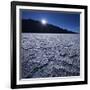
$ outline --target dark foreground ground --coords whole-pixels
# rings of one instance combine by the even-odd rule
[[[22,33],[21,36],[21,53],[20,70],[21,72],[20,77],[23,78],[34,78],[51,77],[57,77],[74,76],[79,76],[80,74],[80,38],[79,34],[34,34],[26,33]]]

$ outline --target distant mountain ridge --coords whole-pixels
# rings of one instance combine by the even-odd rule
[[[43,24],[39,21],[37,21],[30,19],[23,19],[21,25],[22,23],[21,28],[23,33],[67,33],[65,34],[70,33],[71,33],[75,34],[76,32],[69,31],[69,30],[61,28],[57,26],[50,24],[47,23],[46,25],[41,25]]]

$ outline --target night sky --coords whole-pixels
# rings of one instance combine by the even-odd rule
[[[64,29],[68,29],[69,31],[78,32],[80,31],[80,13],[74,13],[66,12],[62,12],[58,11],[60,12],[50,11],[39,11],[31,10],[27,10],[21,9],[23,10],[20,10],[21,19],[31,19],[39,21],[43,20],[43,19],[47,21],[47,23],[52,24],[56,26],[60,27]]]

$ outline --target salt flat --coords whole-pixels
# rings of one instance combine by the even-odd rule
[[[21,64],[20,68],[21,72],[20,77],[23,78],[34,78],[51,77],[57,77],[74,76],[79,76],[80,74],[80,34],[53,34],[47,33],[49,34],[27,33],[22,33],[21,36],[21,48],[20,53],[21,55],[20,66]]]

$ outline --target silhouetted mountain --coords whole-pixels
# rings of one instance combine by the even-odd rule
[[[22,28],[22,32],[27,33],[76,33],[71,31],[70,31],[66,29],[63,29],[61,28],[47,23],[46,25],[42,25],[42,23],[41,22],[30,19],[26,20],[28,19],[23,19],[22,22],[22,26],[21,24]]]

